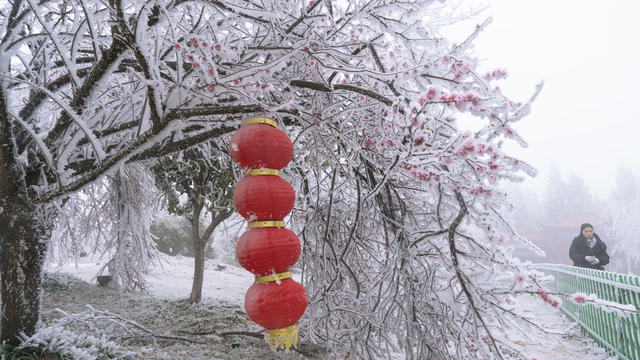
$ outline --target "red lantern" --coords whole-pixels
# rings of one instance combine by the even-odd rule
[[[299,240],[293,231],[283,228],[259,228],[246,231],[237,242],[236,253],[238,260],[243,267],[256,275],[264,275],[284,272],[296,263],[300,255],[301,249]]]
[[[245,309],[248,316],[253,321],[267,329],[275,329],[282,328],[297,322],[303,314],[308,302],[308,296],[303,286],[292,279],[288,278],[277,282],[272,282],[264,284],[258,283],[254,283],[248,290],[245,297]]]
[[[282,169],[291,161],[293,153],[293,145],[290,139],[284,132],[270,125],[259,123],[242,126],[233,136],[230,142],[230,153],[233,159],[240,164],[241,167],[257,169],[261,168],[278,169]]]
[[[304,288],[292,279],[288,268],[295,264],[300,255],[300,242],[294,233],[283,228],[283,219],[292,210],[295,200],[295,193],[292,186],[278,176],[279,170],[288,164],[292,157],[293,146],[286,134],[276,128],[277,124],[274,120],[263,118],[247,119],[232,138],[230,148],[231,155],[242,167],[249,170],[246,177],[239,182],[234,190],[233,200],[237,210],[249,223],[249,229],[238,241],[236,252],[239,261],[243,267],[257,275],[255,284],[250,287],[245,297],[245,309],[248,315],[253,321],[266,328],[265,339],[272,348],[276,349],[281,347],[288,351],[292,345],[297,348],[297,328],[295,324],[303,314],[308,303],[308,297]]]
[[[266,175],[268,176],[247,176],[237,183],[233,195],[233,200],[237,210],[243,217],[251,222],[255,221],[274,220],[282,220],[293,208],[295,201],[295,193],[290,184],[278,176]]]

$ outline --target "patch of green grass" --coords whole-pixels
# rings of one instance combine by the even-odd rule
[[[62,353],[54,350],[49,350],[45,348],[36,346],[22,347],[0,346],[0,360],[5,360],[74,360],[71,355]]]

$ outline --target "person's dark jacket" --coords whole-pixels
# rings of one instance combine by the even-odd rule
[[[594,233],[594,236],[597,241],[593,248],[590,247],[586,239],[582,234],[574,238],[570,247],[569,256],[573,261],[574,266],[601,270],[605,270],[603,266],[609,264],[609,256],[606,251],[607,248],[604,242],[600,239],[598,235]],[[599,263],[594,265],[585,260],[586,256],[593,256],[599,259]]]

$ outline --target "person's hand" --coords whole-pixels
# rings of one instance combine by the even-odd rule
[[[599,259],[593,256],[585,256],[585,260],[590,263],[590,264],[595,265],[599,263]]]

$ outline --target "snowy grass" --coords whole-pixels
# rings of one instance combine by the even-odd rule
[[[138,359],[291,359],[305,358],[318,353],[319,349],[308,344],[300,344],[300,352],[285,353],[272,351],[260,336],[249,336],[221,335],[227,332],[242,331],[257,333],[263,329],[250,321],[244,312],[243,306],[244,294],[254,281],[253,275],[240,267],[206,260],[205,267],[202,304],[192,305],[188,302],[193,274],[193,258],[163,256],[161,265],[152,266],[147,277],[149,285],[148,294],[136,293],[120,293],[111,288],[97,286],[95,276],[104,263],[101,259],[81,258],[63,266],[49,266],[43,282],[43,324],[52,324],[61,322],[67,314],[84,320],[98,318],[103,319],[102,324],[84,324],[80,321],[67,321],[67,327],[78,332],[118,332],[110,336],[125,350],[136,352]],[[131,334],[113,325],[114,317],[95,312],[105,311],[133,321],[158,335],[185,338],[194,342],[155,337],[143,331],[135,331]]]
[[[229,264],[219,264],[227,267],[218,271],[218,262],[207,260],[205,267],[203,294],[203,305],[191,306],[188,301],[193,271],[193,258],[164,256],[162,266],[151,266],[147,279],[149,283],[148,294],[132,293],[124,294],[96,285],[95,275],[103,265],[101,261],[84,258],[64,266],[47,269],[56,272],[45,277],[43,300],[43,320],[45,324],[54,324],[65,317],[59,312],[51,310],[57,308],[69,314],[87,312],[88,305],[95,309],[108,311],[134,321],[160,335],[186,338],[205,344],[198,344],[172,339],[154,337],[139,331],[129,335],[124,330],[115,328],[109,330],[106,322],[93,331],[119,331],[110,335],[124,350],[136,352],[136,356],[141,359],[288,359],[309,358],[299,353],[273,353],[261,338],[249,336],[221,336],[224,332],[239,331],[259,332],[263,330],[247,318],[242,306],[244,294],[253,281],[253,276],[242,268]],[[513,345],[526,359],[549,360],[573,359],[577,357],[593,360],[612,359],[592,341],[581,334],[579,328],[559,314],[558,310],[544,303],[536,296],[523,295],[516,298],[522,314],[541,326],[544,330],[529,326],[524,327],[522,332],[512,332],[504,333],[497,329],[496,334]],[[340,358],[330,356],[307,344],[301,344],[301,351],[321,359]],[[79,323],[69,327],[77,332],[89,331],[86,326]],[[513,359],[524,359],[514,355]]]
[[[77,334],[64,329],[60,327],[42,327],[34,334],[28,337],[24,336],[20,345],[15,347],[0,347],[0,359],[5,360],[51,359],[52,360],[130,360],[134,359],[134,352],[122,351],[117,344],[112,341],[107,340],[104,336],[98,337],[85,334]]]
[[[309,358],[299,353],[274,353],[261,338],[246,336],[222,336],[226,332],[238,331],[259,332],[261,329],[250,321],[239,305],[223,301],[209,299],[198,305],[191,305],[187,299],[160,299],[144,294],[124,294],[65,275],[49,274],[45,276],[43,288],[43,309],[42,320],[44,325],[64,324],[66,330],[84,334],[107,334],[110,340],[116,342],[122,350],[133,352],[138,359],[287,359]],[[130,321],[160,336],[153,336],[132,326],[122,326],[123,322],[108,314],[113,314]],[[179,340],[187,339],[191,342]]]

